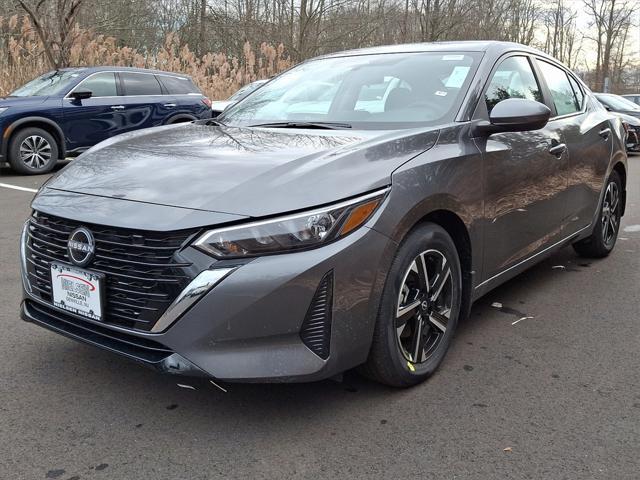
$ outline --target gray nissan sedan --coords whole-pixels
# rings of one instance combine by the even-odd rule
[[[30,322],[172,374],[199,375],[226,381],[310,381],[329,377],[354,367],[380,382],[404,388],[428,378],[443,360],[458,324],[479,297],[569,243],[581,256],[605,257],[613,250],[625,205],[627,173],[623,126],[597,102],[587,87],[570,71],[548,55],[518,44],[494,42],[456,42],[381,47],[333,54],[309,60],[276,77],[217,118],[118,135],[95,146],[54,176],[36,195],[20,241],[24,292],[21,317]]]

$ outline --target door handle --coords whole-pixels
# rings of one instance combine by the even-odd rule
[[[172,108],[176,107],[176,104],[174,103],[166,103],[168,104],[164,104],[163,106],[168,108]]]
[[[600,131],[599,130],[599,134],[604,140],[608,140],[609,137],[611,133],[611,129],[610,128],[606,128]]]
[[[121,105],[117,105],[115,106],[114,106],[109,107],[113,110],[124,110],[125,107]]]
[[[567,148],[565,144],[561,143],[556,145],[549,149],[549,153],[559,158],[560,158]]]

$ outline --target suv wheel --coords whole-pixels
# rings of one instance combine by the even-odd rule
[[[453,241],[447,232],[438,225],[427,223],[413,230],[402,243],[391,266],[384,288],[369,359],[364,367],[364,373],[374,379],[391,386],[406,387],[419,383],[429,377],[439,366],[451,342],[461,310],[462,294],[462,278],[459,258]]]
[[[35,127],[29,127],[18,131],[12,137],[9,145],[8,158],[10,164],[14,171],[24,174],[43,174],[52,170],[57,162],[58,158],[58,146],[53,136],[46,131]]]

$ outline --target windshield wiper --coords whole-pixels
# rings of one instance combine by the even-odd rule
[[[223,123],[218,120],[214,119],[208,119],[204,124],[208,126],[212,126],[211,125],[226,127],[227,125]]]
[[[260,124],[250,125],[249,127],[281,128],[296,128],[319,129],[328,129],[330,130],[347,129],[353,128],[350,124],[346,123],[324,122],[315,122],[293,121],[288,122],[277,122]]]

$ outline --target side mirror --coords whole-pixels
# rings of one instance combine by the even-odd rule
[[[75,91],[71,93],[71,97],[75,100],[78,101],[88,99],[92,97],[92,92],[90,91]]]
[[[477,125],[477,129],[481,132],[488,134],[503,132],[520,132],[538,130],[546,126],[551,115],[551,110],[545,105],[536,101],[525,99],[512,98],[501,101],[494,106],[489,116],[489,122],[481,122]]]

